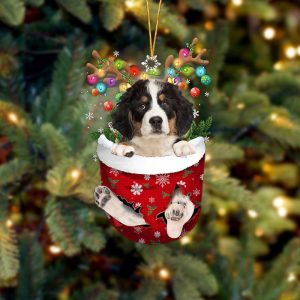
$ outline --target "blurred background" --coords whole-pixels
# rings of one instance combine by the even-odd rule
[[[299,176],[300,154],[300,5],[297,0],[163,0],[156,53],[162,63],[169,53],[174,55],[197,35],[200,41],[195,48],[196,54],[204,47],[209,49],[207,57],[211,62],[207,70],[214,80],[207,90],[209,97],[202,94],[197,100],[190,98],[199,111],[198,123],[212,116],[213,121],[207,145],[205,184],[202,213],[198,226],[181,240],[167,245],[144,246],[127,241],[109,225],[105,214],[94,205],[93,188],[100,183],[99,166],[95,152],[96,143],[92,137],[86,117],[92,96],[86,82],[86,62],[91,60],[91,49],[97,49],[105,57],[118,50],[123,58],[139,64],[149,52],[145,0],[0,0],[0,183],[1,189],[0,212],[0,300],[35,300],[39,299],[78,300],[130,299],[223,300],[300,300],[300,199]],[[110,113],[99,109],[102,127],[110,120]],[[155,23],[158,1],[151,1],[151,21]]]

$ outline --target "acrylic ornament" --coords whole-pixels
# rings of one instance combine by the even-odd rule
[[[106,93],[107,89],[107,87],[105,83],[101,82],[97,83],[96,87],[99,92],[101,95]]]
[[[201,77],[200,78],[206,74],[206,71],[205,67],[201,66],[199,66],[195,69],[195,73],[197,77]]]
[[[108,112],[112,110],[113,109],[113,105],[112,101],[108,100],[106,101],[105,101],[103,105],[103,109]]]
[[[193,87],[190,91],[190,95],[194,98],[196,98],[200,96],[200,89],[196,87]]]
[[[87,83],[90,85],[96,85],[98,81],[98,77],[94,74],[89,74],[87,77]]]
[[[212,80],[210,76],[209,75],[205,75],[201,77],[201,82],[202,84],[207,86],[211,84]]]

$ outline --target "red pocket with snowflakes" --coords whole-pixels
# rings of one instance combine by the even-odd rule
[[[137,213],[142,215],[148,225],[132,226],[127,226],[121,223],[113,217],[108,216],[111,224],[123,235],[135,242],[147,244],[154,244],[171,242],[179,238],[170,238],[167,233],[167,221],[165,213],[169,205],[176,187],[179,188],[182,194],[188,196],[191,201],[194,205],[194,210],[192,216],[184,225],[179,239],[193,229],[196,224],[201,212],[205,148],[204,140],[201,136],[189,142],[194,145],[196,150],[195,154],[184,157],[177,157],[174,155],[162,157],[144,157],[136,155],[130,158],[117,156],[111,153],[112,142],[108,141],[104,135],[101,135],[98,141],[97,153],[100,160],[100,168],[102,185],[108,187],[118,198],[122,202],[127,205]]]

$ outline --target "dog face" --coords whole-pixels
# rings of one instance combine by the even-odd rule
[[[186,133],[191,125],[193,119],[192,104],[186,99],[182,95],[177,86],[168,83],[155,80],[139,80],[122,95],[120,102],[113,117],[113,127],[121,133],[125,139],[130,140],[135,136],[151,137],[161,135],[176,135],[181,136]]]

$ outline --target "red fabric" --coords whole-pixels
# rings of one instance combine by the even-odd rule
[[[138,226],[132,227],[124,225],[112,217],[109,218],[110,223],[123,235],[133,241],[148,244],[166,243],[176,240],[168,237],[166,230],[166,221],[163,216],[171,200],[176,185],[180,188],[182,193],[189,196],[196,208],[193,217],[184,225],[181,237],[191,230],[196,224],[200,214],[201,210],[204,164],[204,155],[198,163],[180,172],[158,175],[149,175],[131,174],[113,169],[100,162],[100,170],[102,181],[102,185],[109,187],[113,193],[133,207],[137,212],[141,213],[146,221],[151,226]]]

